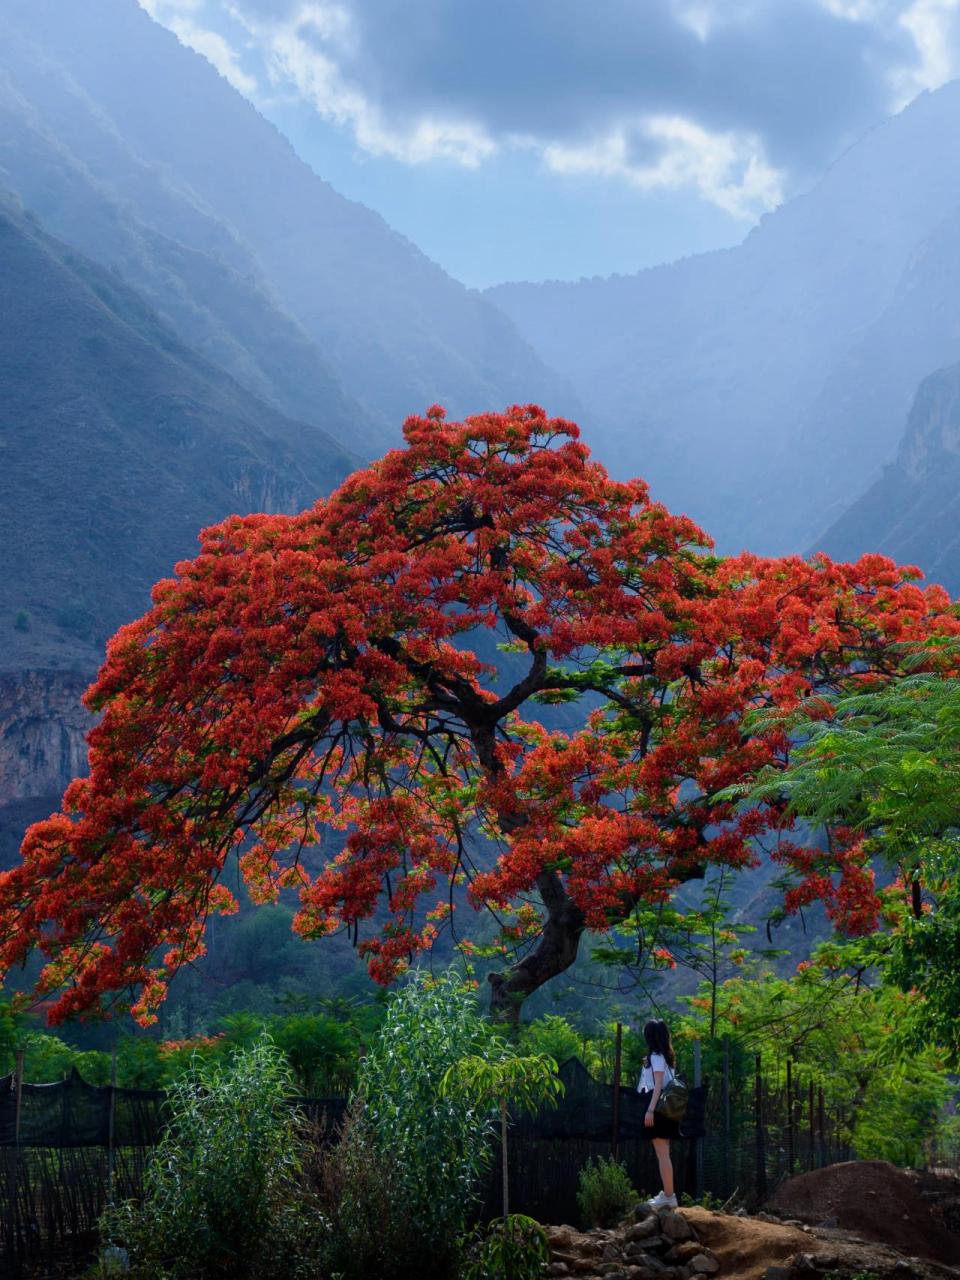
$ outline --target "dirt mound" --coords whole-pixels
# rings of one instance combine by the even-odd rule
[[[960,1265],[960,1237],[947,1230],[936,1218],[911,1177],[885,1161],[857,1161],[832,1165],[794,1177],[783,1184],[765,1207],[768,1212],[814,1225],[827,1224],[891,1246],[903,1254],[936,1260],[952,1266]]]

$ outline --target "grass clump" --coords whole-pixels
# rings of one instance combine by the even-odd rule
[[[580,1172],[577,1201],[584,1224],[588,1227],[611,1227],[617,1224],[637,1202],[638,1196],[631,1182],[625,1165],[611,1158],[597,1158],[588,1162]]]

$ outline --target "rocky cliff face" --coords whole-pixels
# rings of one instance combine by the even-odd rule
[[[94,721],[79,700],[90,681],[83,674],[53,670],[0,674],[0,805],[39,797],[58,797],[70,780],[86,771],[86,750],[85,735]]]
[[[917,391],[897,460],[897,467],[906,478],[913,482],[921,482],[929,478],[944,465],[960,457],[960,364],[939,371],[924,379]]]
[[[818,539],[814,547],[846,560],[874,550],[922,568],[929,579],[942,583],[953,593],[960,592],[960,365],[954,365],[924,378],[916,394],[898,454],[879,480]]]
[[[0,870],[15,864],[24,832],[29,825],[57,810],[64,789],[73,778],[86,772],[86,733],[94,721],[79,700],[91,679],[77,671],[36,670],[0,674]]]

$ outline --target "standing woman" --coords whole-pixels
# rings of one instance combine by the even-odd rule
[[[679,1137],[679,1122],[657,1113],[655,1109],[662,1090],[676,1076],[676,1060],[667,1023],[661,1020],[650,1020],[644,1025],[643,1034],[648,1049],[637,1090],[648,1099],[644,1122],[644,1137],[652,1140],[658,1163],[663,1190],[647,1202],[654,1209],[677,1206],[669,1140]]]

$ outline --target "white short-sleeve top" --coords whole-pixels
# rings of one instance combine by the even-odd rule
[[[657,1053],[651,1053],[649,1066],[644,1065],[637,1088],[637,1092],[653,1092],[656,1086],[654,1072],[663,1072],[662,1084],[664,1087],[675,1078],[675,1072],[668,1064],[664,1056]]]

